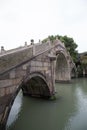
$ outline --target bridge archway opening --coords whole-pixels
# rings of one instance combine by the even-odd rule
[[[64,81],[68,81],[69,79],[69,69],[66,57],[65,56],[63,53],[58,53],[57,55],[56,64],[56,68],[55,72],[56,76],[56,81],[62,81],[60,82]]]
[[[48,97],[46,98],[50,97],[50,91],[45,79],[43,76],[34,74],[34,75],[31,76],[31,74],[28,79],[27,77],[27,80],[23,83],[22,88],[24,96],[25,95],[29,95],[35,97]]]

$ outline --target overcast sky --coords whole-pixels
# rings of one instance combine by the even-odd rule
[[[27,41],[29,45],[30,43],[30,39],[34,39],[35,42],[38,42],[40,38],[41,40],[49,36],[50,35],[62,35],[62,36],[66,35],[73,38],[76,43],[78,46],[77,50],[80,52],[87,51],[87,0],[0,0],[0,46],[4,46],[6,48],[4,49],[9,49],[20,46],[23,46],[25,41]]]

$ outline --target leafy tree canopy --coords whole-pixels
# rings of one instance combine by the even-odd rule
[[[67,52],[68,50],[70,54],[74,61],[75,62],[77,62],[78,54],[77,49],[76,51],[77,45],[74,41],[73,38],[68,37],[65,35],[66,36],[54,35],[56,36],[50,35],[52,36],[48,36],[48,38],[47,38],[42,41],[44,43],[45,41],[46,43],[48,39],[53,42],[57,37],[61,42],[63,42],[64,43],[67,50]]]

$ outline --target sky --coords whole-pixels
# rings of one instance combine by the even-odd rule
[[[87,0],[0,0],[0,46],[4,46],[4,47],[6,50],[25,45],[24,44],[26,40],[28,45],[29,43],[30,45],[30,40],[33,38],[36,44],[39,40],[39,39],[42,40],[50,35],[62,35],[62,36],[66,35],[69,37],[73,38],[75,42],[78,46],[77,50],[79,51],[77,52],[82,52],[87,51]]]

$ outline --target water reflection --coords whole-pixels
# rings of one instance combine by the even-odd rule
[[[8,130],[29,130],[87,130],[87,79],[74,79],[71,84],[56,84],[57,95],[57,100],[53,101],[38,99],[27,97],[23,97],[21,91],[18,95],[16,99],[12,110],[11,111],[8,122]]]
[[[78,110],[74,113],[75,114],[70,117],[68,122],[65,127],[65,130],[87,130],[87,89],[86,86],[87,86],[86,82],[87,84],[86,80],[82,79],[84,80],[80,79],[81,80],[80,83],[79,81],[76,85],[76,88],[75,93],[77,102],[76,100],[76,106],[75,106],[77,109]],[[78,84],[81,83],[81,81],[82,81],[82,83],[84,84]]]
[[[18,119],[19,113],[21,110],[22,103],[23,97],[22,99],[23,96],[21,91],[20,91],[17,96],[11,109],[7,123],[7,128],[9,128],[11,124],[12,126],[13,122],[14,124],[17,119]]]

